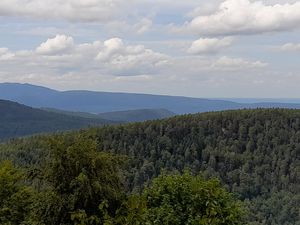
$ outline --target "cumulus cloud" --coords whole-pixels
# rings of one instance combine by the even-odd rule
[[[195,11],[192,15],[195,17],[191,21],[186,23],[183,29],[187,29],[193,32],[203,35],[229,35],[252,34],[281,31],[289,31],[300,27],[300,2],[298,1],[294,3],[279,4],[267,5],[261,1],[239,0],[226,0],[221,3],[216,11],[208,15],[203,15],[201,14],[195,15]]]
[[[36,51],[38,54],[47,55],[51,55],[56,54],[65,53],[70,50],[71,50],[72,47],[74,47],[74,41],[72,37],[69,37],[65,35],[56,35],[56,37],[54,38],[49,39],[38,47],[37,47]]]
[[[101,22],[106,21],[112,18],[118,11],[123,5],[121,0],[50,0],[52,1],[44,0],[0,0],[0,16],[16,16],[50,19],[62,19],[74,22],[78,21],[83,22]]]
[[[103,46],[104,48],[100,51],[96,57],[96,59],[103,61],[108,61],[113,57],[111,56],[118,55],[120,52],[121,54],[123,49],[124,51],[124,44],[122,39],[118,38],[113,38],[105,41]]]
[[[1,69],[0,78],[1,81],[32,82],[36,83],[42,81],[52,83],[60,83],[67,86],[73,83],[93,86],[96,81],[100,85],[102,81],[110,84],[116,82],[149,82],[160,80],[153,77],[175,77],[180,83],[185,80],[203,73],[207,75],[213,73],[217,73],[221,74],[228,71],[248,71],[263,68],[268,64],[258,61],[245,60],[241,58],[217,57],[212,56],[202,57],[192,55],[183,57],[181,56],[170,56],[153,50],[142,45],[138,45],[128,44],[123,40],[119,38],[113,38],[103,41],[99,40],[87,43],[76,44],[72,37],[64,35],[59,35],[50,38],[36,48],[31,50],[12,51],[6,48],[0,48],[0,65]]]
[[[262,79],[259,75],[268,64],[258,61],[240,58],[220,57],[212,55],[200,57],[196,55],[178,56],[170,56],[153,50],[143,45],[129,44],[125,41],[119,38],[113,38],[106,40],[98,40],[91,42],[78,44],[72,37],[64,35],[58,35],[47,40],[36,48],[18,51],[13,51],[6,48],[0,48],[0,82],[8,81],[12,82],[25,82],[63,88],[85,88],[98,90],[115,91],[145,92],[170,93],[179,93],[187,95],[186,90],[190,89],[196,93],[199,88],[208,91],[222,79],[228,79],[228,83],[233,82],[247,75],[254,79],[252,75],[258,79]],[[42,45],[44,50],[43,54],[38,50]],[[188,89],[180,90],[181,86],[186,86]]]
[[[188,53],[195,54],[207,54],[216,53],[225,48],[231,45],[233,41],[233,38],[227,37],[225,38],[220,39],[216,38],[201,38],[193,42],[189,49],[188,48]]]
[[[163,54],[155,52],[153,50],[145,48],[146,47],[142,45],[126,46],[121,39],[117,38],[113,38],[108,40],[104,42],[103,48],[96,57],[96,61],[97,60],[105,64],[107,64],[120,71],[127,72],[132,69],[135,68],[134,70],[138,70],[143,73],[150,72],[154,69],[159,67],[165,64],[169,61],[167,56]]]
[[[35,51],[31,50],[26,50],[11,52],[5,48],[0,48],[0,62],[8,59],[13,60],[18,67],[25,71],[33,71],[31,72],[42,71],[45,73],[51,71],[57,73],[64,73],[67,71],[84,71],[82,72],[93,71],[96,73],[108,74],[117,76],[124,75],[130,75],[132,76],[144,74],[152,74],[156,72],[168,62],[168,56],[158,52],[149,49],[142,45],[128,45],[124,43],[122,39],[116,38],[109,39],[105,41],[97,41],[90,43],[85,43],[76,45],[72,37],[64,35],[57,35],[56,37],[48,39],[48,40],[37,47]],[[8,70],[15,70],[14,66],[10,66],[3,62],[2,66],[3,70],[9,66]]]

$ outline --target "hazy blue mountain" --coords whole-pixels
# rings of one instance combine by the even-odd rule
[[[116,111],[122,111],[142,109],[156,109],[163,108],[178,114],[192,113],[212,111],[217,111],[230,109],[253,108],[261,107],[262,108],[272,108],[276,107],[283,108],[293,108],[300,109],[300,104],[278,103],[267,102],[259,103],[239,103],[225,100],[207,99],[172,96],[151,95],[143,94],[117,93],[85,91],[65,91],[61,92],[42,87],[26,84],[4,83],[0,85],[0,98],[14,101],[37,108],[43,107],[60,109],[60,110],[84,112],[95,113],[95,114]]]
[[[168,117],[175,116],[176,114],[168,110],[164,109],[143,109],[135,110],[119,111],[96,114],[95,114],[83,112],[74,112],[61,110],[50,108],[42,108],[42,109],[50,112],[54,112],[67,115],[78,116],[86,118],[99,119],[103,119],[111,121],[122,122],[141,122],[149,120],[163,119]]]
[[[69,116],[61,114],[51,112],[47,112],[39,109],[35,109],[21,104],[9,101],[4,100],[0,100],[0,140],[8,138],[30,135],[39,133],[43,133],[70,130],[99,125],[110,124],[115,122],[99,119],[91,119],[73,116]]]
[[[239,103],[275,103],[291,103],[300,104],[300,98],[217,98],[215,99],[227,101],[231,101]]]
[[[85,112],[78,112],[62,110],[60,109],[50,108],[44,107],[46,108],[40,108],[45,111],[57,113],[71,116],[76,116],[86,118],[95,119],[99,119],[99,118],[101,119],[99,115],[97,114]]]
[[[65,91],[61,92],[41,87],[28,84],[4,83],[0,85],[0,99],[5,99],[18,102],[27,105],[40,108],[41,107],[53,108],[70,111],[76,111],[94,113],[100,113],[116,111],[123,111],[141,109],[163,108],[178,114],[211,111],[238,108],[240,108],[240,104],[228,101],[224,101],[192,98],[139,94],[117,93],[102,92],[82,91]]]
[[[100,118],[102,118],[108,120],[117,121],[136,122],[140,122],[150,120],[162,119],[174,116],[177,114],[165,109],[139,109],[141,110],[136,110],[120,111],[114,112],[102,113],[98,114]]]

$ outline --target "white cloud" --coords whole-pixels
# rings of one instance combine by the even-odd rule
[[[93,22],[103,22],[109,20],[118,13],[118,9],[120,9],[122,2],[121,0],[50,0],[0,0],[0,16],[10,16],[38,18],[49,19],[62,19],[70,21]]]
[[[231,45],[233,41],[233,38],[227,37],[225,38],[220,39],[216,38],[201,38],[193,42],[191,46],[188,50],[188,53],[195,54],[205,54],[216,53],[225,48]]]
[[[195,15],[195,11],[193,20],[186,23],[183,29],[188,29],[198,34],[205,35],[229,35],[252,34],[281,31],[289,31],[300,27],[300,2],[298,1],[294,3],[279,4],[267,5],[261,1],[239,0],[226,0],[221,3],[216,11],[208,15]]]
[[[172,0],[5,0],[0,0],[0,16],[3,20],[0,25],[1,43],[8,48],[0,48],[0,81],[10,81],[36,83],[64,88],[85,88],[121,91],[163,93],[161,92],[185,95],[227,95],[233,96],[242,93],[259,95],[265,93],[270,94],[269,90],[273,88],[273,94],[278,94],[278,90],[293,91],[298,95],[296,84],[300,81],[299,67],[293,54],[279,54],[275,56],[265,50],[279,40],[286,44],[275,48],[281,51],[300,51],[297,38],[299,33],[279,33],[283,31],[290,31],[300,26],[299,13],[299,0]],[[166,26],[171,23],[176,28],[188,20],[181,35],[170,35]],[[240,37],[238,42],[233,44],[233,40],[225,37],[243,34],[259,34],[268,32],[264,35],[247,37]],[[228,46],[233,55],[221,57]],[[35,41],[43,37],[44,43],[31,46]],[[282,81],[276,90],[274,85],[276,80]],[[255,88],[257,83],[262,85],[259,93]],[[88,43],[75,43],[81,40],[89,40]],[[279,75],[273,76],[272,71],[276,71]],[[268,34],[274,31],[281,31],[275,34]],[[254,58],[259,55],[259,62]],[[265,64],[266,59],[271,65]],[[291,77],[286,76],[291,71]],[[14,49],[28,49],[19,51]],[[123,39],[109,37],[122,37]],[[59,36],[55,34],[66,34]]]
[[[265,68],[266,64],[262,62],[247,60],[240,58],[234,58],[224,57],[218,58],[214,56],[170,56],[153,50],[142,45],[128,44],[120,38],[114,38],[103,41],[98,40],[93,42],[78,44],[75,43],[72,37],[64,35],[59,35],[49,39],[35,49],[30,50],[12,51],[6,48],[0,48],[0,82],[4,81],[25,82],[40,84],[55,84],[66,87],[89,87],[98,88],[102,87],[106,90],[113,87],[117,90],[121,84],[128,85],[124,90],[129,90],[132,84],[136,84],[135,90],[143,90],[144,87],[154,88],[159,82],[159,88],[172,82],[178,88],[186,82],[193,86],[198,82],[210,80],[212,75],[219,74],[221,78],[223,73],[231,72],[237,72],[246,74],[253,70]],[[174,91],[176,91],[175,86],[173,86]]]
[[[124,45],[123,40],[122,40],[119,38],[113,38],[108,40],[107,39],[104,43],[104,47],[103,50],[100,51],[96,57],[96,59],[103,61],[109,61],[111,57],[115,54],[121,53],[122,49],[123,51]]]
[[[96,60],[110,66],[115,70],[126,72],[130,70],[138,71],[141,73],[152,72],[152,70],[158,68],[162,66],[168,62],[168,57],[165,55],[146,48],[142,45],[128,46],[124,45],[123,41],[118,38],[114,38],[106,41],[105,40],[103,48],[96,57]]]
[[[134,29],[136,30],[137,34],[143,34],[148,31],[149,31],[152,25],[153,25],[152,20],[148,19],[149,18],[144,18],[142,19],[141,20],[141,21],[134,25]]]
[[[139,75],[137,76],[119,76],[115,77],[115,79],[113,80],[118,81],[145,81],[152,80],[153,78],[152,76],[146,75]]]
[[[164,65],[168,63],[169,57],[163,54],[156,52],[141,45],[128,45],[124,43],[122,39],[116,38],[109,39],[105,41],[98,41],[76,45],[72,37],[64,35],[58,35],[47,40],[34,50],[26,50],[11,52],[6,48],[0,48],[0,65],[3,71],[7,70],[13,73],[19,73],[16,71],[25,71],[28,73],[35,74],[39,72],[46,73],[56,73],[58,75],[67,71],[80,71],[84,73],[92,71],[99,74],[104,74],[118,76],[133,76],[137,75],[154,74],[158,72]],[[3,61],[13,58],[13,63],[8,64]]]
[[[13,59],[14,55],[14,54],[9,51],[9,49],[5,48],[0,48],[0,61],[5,61]]]
[[[65,53],[70,50],[71,50],[72,47],[74,47],[74,42],[73,38],[65,35],[56,35],[56,37],[54,38],[49,39],[45,42],[40,45],[36,50],[36,51],[38,54],[47,55],[51,55],[56,54]]]
[[[190,12],[186,15],[189,16],[187,17],[194,18],[200,15],[209,15],[215,12],[218,8],[218,3],[217,5],[216,0],[211,0],[208,2],[206,2],[195,8]]]
[[[266,67],[269,64],[259,61],[251,61],[240,58],[232,58],[230,57],[225,56],[221,57],[211,64],[211,68],[213,69],[227,71],[232,71],[250,69],[258,69]]]
[[[34,47],[32,50],[13,51],[6,48],[0,48],[0,82],[24,82],[37,84],[64,89],[90,89],[106,91],[124,91],[131,92],[171,94],[190,95],[210,95],[221,93],[220,88],[225,91],[227,87],[237,83],[237,87],[241,86],[245,80],[251,85],[252,80],[262,80],[266,82],[262,74],[267,64],[259,61],[246,60],[241,58],[236,58],[209,56],[170,56],[157,52],[142,45],[129,44],[125,41],[119,38],[113,38],[105,41],[97,41],[79,44],[73,43],[73,46],[63,55],[61,51],[50,54],[38,54]],[[2,55],[12,54],[12,59],[5,61],[1,60]],[[66,40],[72,37],[64,36]],[[48,40],[54,40],[54,38]]]
[[[152,21],[143,17],[160,12],[164,12],[166,7],[172,11],[177,10],[173,13],[178,13],[183,8],[196,6],[195,0],[187,0],[183,1],[179,0],[129,0],[127,1],[121,0],[44,0],[0,0],[0,16],[7,17],[20,17],[49,20],[57,20],[55,21],[64,20],[70,22],[86,22],[88,23],[93,22],[107,24],[108,22],[123,21],[130,22],[127,20],[137,20],[141,21],[131,23],[136,26],[138,32],[143,33],[148,30],[152,25]]]
[[[293,52],[293,51],[297,52],[300,51],[300,43],[287,43],[281,46],[276,48],[277,49],[281,51],[288,51]]]

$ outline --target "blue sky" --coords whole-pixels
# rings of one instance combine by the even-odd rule
[[[37,84],[61,90],[78,89],[175,95],[201,97],[300,98],[300,57],[300,1],[290,0],[213,0],[207,1],[199,0],[53,0],[0,0],[0,82],[16,82]]]

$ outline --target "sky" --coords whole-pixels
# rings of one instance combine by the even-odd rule
[[[45,86],[59,90],[71,90],[78,89],[102,91],[158,94],[213,98],[300,98],[300,1],[290,0],[141,0],[0,0],[0,82],[9,82],[28,83]]]

